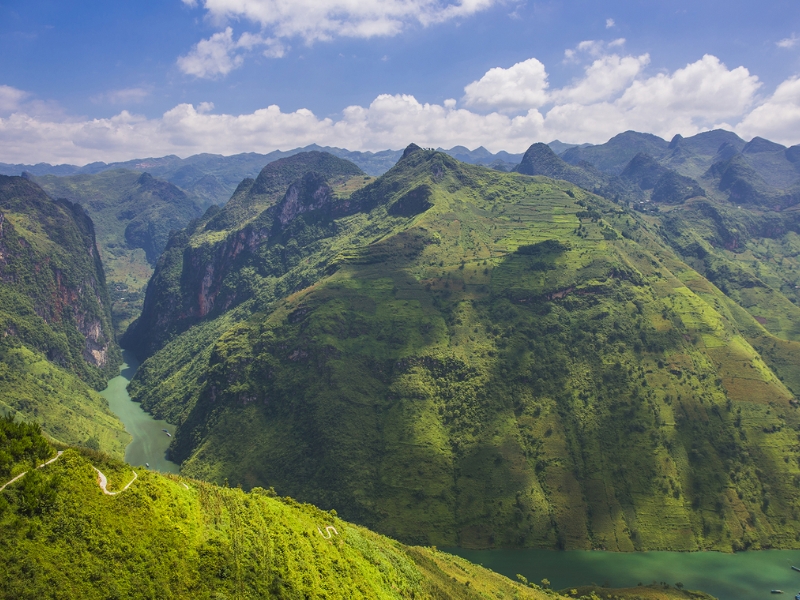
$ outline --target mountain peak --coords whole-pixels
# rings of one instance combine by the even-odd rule
[[[684,139],[684,137],[680,134],[676,134],[672,139],[669,144],[668,148],[673,149],[677,147]]]
[[[407,146],[402,155],[401,160],[402,160],[415,153],[418,151],[422,150],[422,148],[414,143],[412,143]]]
[[[786,150],[786,147],[782,145],[765,139],[757,136],[747,143],[741,151],[744,154],[754,154],[768,152],[777,152]]]

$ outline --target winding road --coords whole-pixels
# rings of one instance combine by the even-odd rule
[[[98,474],[97,483],[105,495],[116,495],[128,489],[128,488],[138,477],[137,473],[133,470],[133,478],[121,490],[113,492],[107,490],[107,478],[100,470],[93,466],[92,467]],[[26,471],[19,474],[1,486],[0,487],[0,492],[2,492],[6,487],[20,479],[26,475],[29,471]],[[38,470],[54,462],[60,458],[64,451],[58,451],[55,457],[37,467]]]
[[[115,495],[128,489],[128,488],[138,477],[137,473],[133,470],[133,479],[124,486],[121,490],[116,492],[112,492],[107,490],[107,479],[105,475],[95,467],[91,467],[96,471],[98,475],[98,483],[100,487],[104,494],[109,495]]]
[[[19,474],[10,480],[0,487],[0,493],[9,485],[20,479],[28,473],[26,471]],[[63,453],[63,451],[58,451],[55,457],[44,463],[35,468],[40,469],[56,461]]]

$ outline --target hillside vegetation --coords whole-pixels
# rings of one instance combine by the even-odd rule
[[[112,306],[112,316],[116,332],[120,335],[141,311],[146,286],[158,257],[162,254],[171,231],[184,228],[191,220],[200,216],[202,211],[198,202],[176,186],[145,173],[119,169],[93,174],[82,174],[64,177],[50,175],[33,178],[52,198],[63,198],[81,205],[92,219],[96,231],[98,247],[106,274]]]
[[[27,474],[0,493],[0,597],[15,600],[49,598],[71,599],[116,598],[334,598],[450,599],[495,598],[564,599],[559,594],[514,582],[488,570],[432,548],[409,547],[342,520],[334,514],[288,498],[280,498],[271,490],[256,488],[247,493],[185,478],[169,477],[139,469],[130,487],[121,491],[134,475],[130,467],[96,452],[68,449],[48,466],[36,470],[33,466],[55,454],[38,433],[38,428],[0,419],[0,475],[4,484],[11,472],[29,469]],[[104,494],[98,485],[98,469],[108,479],[107,489],[117,495]],[[16,462],[16,469],[7,468],[7,456]]]
[[[0,412],[40,421],[49,437],[64,443],[88,445],[121,457],[129,437],[118,420],[110,412],[106,401],[96,392],[115,371],[120,361],[120,352],[114,340],[104,273],[95,242],[92,222],[80,207],[67,201],[53,201],[35,184],[22,178],[0,176],[0,333]]]
[[[128,335],[146,359],[133,383],[132,394],[157,415],[180,424],[172,449],[185,474],[212,481],[266,487],[309,501],[407,542],[438,545],[693,550],[799,546],[797,398],[787,386],[798,377],[793,341],[768,328],[676,252],[678,235],[665,237],[661,217],[628,210],[624,196],[615,203],[566,182],[466,165],[444,154],[410,146],[396,166],[377,180],[326,173],[324,167],[291,170],[295,180],[284,195],[219,227],[213,214],[172,238],[152,280],[142,317]]]

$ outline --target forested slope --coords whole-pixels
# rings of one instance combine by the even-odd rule
[[[220,230],[203,221],[170,241],[181,254],[165,254],[153,280],[139,325],[131,334],[148,358],[132,388],[149,409],[180,423],[173,450],[185,473],[213,481],[269,487],[330,509],[405,541],[468,546],[530,546],[616,549],[722,549],[798,545],[797,399],[781,378],[796,372],[753,346],[779,351],[783,342],[674,251],[658,217],[630,211],[624,198],[611,202],[563,181],[492,171],[411,146],[393,169],[376,180],[330,185],[324,173],[301,173],[285,194],[241,225]],[[167,297],[202,303],[208,289],[219,290],[213,303],[176,328],[191,303],[162,308]],[[222,261],[224,248],[239,248],[234,260]]]

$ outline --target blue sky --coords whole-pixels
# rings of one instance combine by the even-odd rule
[[[517,2],[497,0],[214,0],[60,1],[28,0],[0,3],[0,162],[88,162],[173,153],[183,156],[203,151],[227,154],[301,146],[313,142],[367,150],[402,147],[410,142],[447,147],[457,144],[520,151],[535,141],[601,142],[628,127],[668,137],[719,127],[732,129],[747,139],[757,134],[787,144],[800,142],[800,2],[716,1]]]

